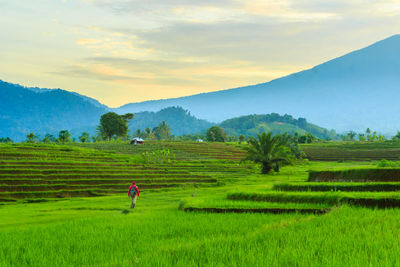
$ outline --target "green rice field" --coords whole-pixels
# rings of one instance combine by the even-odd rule
[[[0,144],[0,266],[394,266],[400,266],[400,186],[395,174],[398,169],[377,167],[377,160],[386,159],[397,160],[394,153],[400,146],[384,144],[316,144],[303,146],[308,159],[291,166],[283,167],[279,173],[260,175],[260,166],[240,160],[244,157],[243,145],[218,143],[170,142],[151,141],[143,146],[114,143],[55,145],[33,144]],[[177,158],[171,163],[144,163],[140,161],[140,154],[169,148]],[[141,191],[135,209],[131,209],[127,190],[132,180],[136,181]],[[340,175],[340,179],[309,179],[326,172],[333,173],[333,177]],[[349,151],[364,151],[371,156],[375,148],[378,156],[365,158],[363,154]]]

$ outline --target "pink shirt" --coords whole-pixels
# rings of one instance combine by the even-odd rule
[[[130,196],[130,192],[132,187],[135,187],[135,190],[137,194],[138,197],[139,195],[139,190],[137,186],[135,185],[131,185],[129,188],[128,192],[128,196]]]

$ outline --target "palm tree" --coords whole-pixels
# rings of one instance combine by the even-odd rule
[[[134,135],[137,137],[141,138],[143,136],[143,132],[139,129],[137,129]]]
[[[249,146],[246,148],[247,152],[247,157],[243,160],[250,160],[262,164],[262,174],[268,174],[273,168],[277,173],[279,170],[280,164],[289,164],[294,157],[292,151],[287,145],[287,141],[279,135],[272,136],[272,133],[263,133],[257,135],[257,138],[251,138],[248,142]]]
[[[162,121],[158,126],[153,129],[153,133],[154,132],[156,137],[158,140],[167,139],[171,136],[170,128],[165,121]]]

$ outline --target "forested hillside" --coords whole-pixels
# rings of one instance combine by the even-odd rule
[[[129,129],[134,132],[138,129],[143,130],[148,127],[152,129],[154,127],[158,125],[161,121],[165,121],[170,127],[172,134],[177,136],[185,134],[191,134],[200,132],[205,130],[213,125],[213,124],[205,120],[198,119],[190,114],[190,112],[180,107],[169,107],[156,112],[140,112],[135,114],[134,119],[130,121],[129,125]]]
[[[47,89],[27,88],[17,85],[0,81],[0,137],[10,137],[15,141],[24,140],[26,135],[30,132],[41,135],[48,133],[55,134],[64,129],[73,129],[97,124],[101,115],[108,110],[95,100],[82,96],[78,94],[58,89],[51,90]]]
[[[316,136],[324,139],[328,138],[332,139],[336,137],[336,134],[334,130],[328,130],[307,122],[305,118],[294,119],[291,115],[286,114],[282,116],[273,112],[272,114],[262,115],[253,115],[243,116],[223,121],[220,125],[228,134],[237,136],[243,134],[246,136],[254,136],[263,132],[272,132],[275,134],[279,134],[286,133],[293,134],[297,132],[298,134],[303,135],[307,133],[311,133]]]
[[[94,99],[71,92],[59,89],[49,89],[31,88],[0,81],[1,106],[0,113],[0,137],[9,137],[15,141],[25,140],[28,133],[33,132],[43,138],[46,133],[57,135],[60,130],[69,130],[77,138],[82,132],[88,132],[92,135],[96,134],[96,129],[101,115],[111,110]],[[292,134],[296,132],[303,134],[310,132],[319,138],[334,138],[335,133],[309,123],[303,118],[296,119],[289,115],[279,116],[281,115],[275,113],[268,115],[254,115],[244,116],[227,120],[219,124],[231,135],[239,136],[241,134],[248,136],[254,136],[258,133],[265,132],[282,133],[286,132]],[[137,129],[143,130],[156,127],[161,121],[165,121],[170,128],[172,134],[176,136],[203,133],[210,127],[217,124],[205,120],[199,119],[192,115],[189,110],[177,106],[165,108],[157,112],[138,112],[134,114],[134,119],[130,121],[129,128],[132,135]]]

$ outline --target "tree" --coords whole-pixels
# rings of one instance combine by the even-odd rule
[[[79,140],[83,143],[88,142],[86,141],[90,141],[90,134],[86,132],[83,132],[79,138]]]
[[[98,131],[97,135],[92,135],[91,138],[93,143],[98,142],[104,140],[103,135],[101,135]]]
[[[149,139],[151,140],[155,139],[155,133],[153,132],[152,131],[148,126],[146,129],[145,127],[145,132],[143,134],[143,138]]]
[[[306,142],[308,143],[312,143],[316,141],[316,137],[311,133],[307,133],[306,136]]]
[[[370,128],[367,128],[366,131],[366,137],[367,141],[372,141],[371,131]]]
[[[392,137],[392,140],[395,141],[399,142],[400,140],[400,131],[398,131],[396,135]]]
[[[139,129],[138,128],[134,134],[134,136],[141,138],[143,138],[145,136],[145,132],[144,132]]]
[[[366,139],[365,134],[361,133],[359,133],[358,136],[359,141],[362,142],[366,141]]]
[[[129,113],[121,116],[113,112],[108,112],[110,113],[103,114],[100,119],[100,124],[97,130],[99,134],[109,141],[115,135],[118,137],[126,136],[128,132],[128,128],[127,123],[129,119],[130,116],[126,115],[131,114],[133,119],[133,114]]]
[[[299,146],[297,140],[296,142],[296,138],[292,136],[285,133],[280,136],[281,142],[281,144],[289,148],[294,156],[298,159],[300,159],[307,155],[303,152],[303,151]]]
[[[165,121],[162,121],[158,126],[153,129],[154,134],[155,136],[158,140],[167,139],[171,136],[170,128],[166,123]]]
[[[299,136],[298,139],[298,143],[303,143],[301,144],[307,143],[311,143],[315,142],[316,138],[312,133],[306,133],[306,135]]]
[[[295,132],[293,137],[293,141],[296,143],[299,143],[299,133],[297,132]]]
[[[353,131],[349,131],[347,134],[348,140],[353,141],[354,141],[355,138],[357,134],[355,134],[357,133]]]
[[[151,134],[151,130],[148,126],[146,129],[145,127],[145,131],[147,135],[150,135]]]
[[[13,140],[11,138],[7,137],[3,138],[0,138],[0,143],[13,143]]]
[[[373,142],[378,140],[378,136],[376,131],[374,131],[372,136],[371,141],[373,141]]]
[[[53,135],[49,134],[46,134],[44,138],[42,140],[43,143],[48,143],[55,142],[56,140],[56,139]]]
[[[272,133],[263,133],[257,135],[257,139],[255,138],[250,138],[248,141],[249,146],[246,148],[247,152],[247,157],[243,160],[250,160],[262,164],[262,168],[261,172],[264,174],[268,174],[273,169],[278,172],[281,165],[288,164],[295,158],[290,148],[286,145],[286,141],[279,135],[272,136]]]
[[[239,144],[240,144],[245,141],[245,137],[242,133],[239,137]]]
[[[220,127],[218,126],[213,126],[207,130],[206,137],[207,141],[216,142],[225,142],[227,138],[225,131]]]
[[[134,118],[134,114],[132,113],[127,113],[123,115],[121,115],[121,116],[126,123],[128,124],[130,120],[132,120]]]
[[[298,118],[297,123],[298,127],[302,129],[306,129],[307,128],[307,124],[308,124],[305,118],[300,118],[302,117]]]
[[[71,142],[72,141],[71,136],[71,132],[70,134],[68,130],[61,130],[59,133],[58,141],[62,143],[69,142]]]
[[[35,141],[35,137],[36,137],[34,133],[33,132],[29,133],[26,137],[27,137],[27,142],[30,143],[34,143]]]

